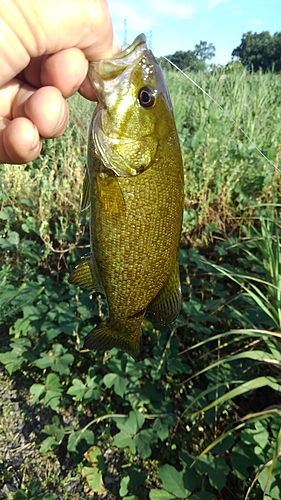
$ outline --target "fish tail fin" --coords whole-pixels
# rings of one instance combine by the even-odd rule
[[[102,351],[109,350],[115,347],[128,353],[136,360],[138,357],[140,349],[141,339],[142,332],[140,327],[135,331],[127,335],[120,333],[116,328],[114,324],[111,324],[110,320],[106,320],[97,327],[92,330],[86,337],[84,343],[84,348],[92,350],[98,350]]]

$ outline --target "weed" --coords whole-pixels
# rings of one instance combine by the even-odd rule
[[[88,250],[88,212],[79,212],[79,199],[86,159],[88,108],[81,113],[82,100],[77,96],[71,100],[72,120],[63,138],[46,141],[41,157],[31,164],[20,166],[3,165],[1,170],[0,221],[0,311],[1,345],[0,358],[12,385],[27,392],[34,408],[42,408],[49,418],[42,423],[37,445],[42,457],[41,471],[48,456],[55,457],[84,482],[80,497],[119,498],[130,500],[188,498],[192,500],[223,500],[239,499],[280,498],[280,334],[280,233],[278,172],[264,162],[221,112],[174,72],[168,72],[167,79],[174,105],[185,164],[186,199],[180,260],[183,295],[182,311],[172,328],[157,326],[145,319],[142,359],[135,363],[130,356],[114,349],[106,353],[86,352],[82,349],[84,337],[107,311],[104,299],[68,284],[67,279],[74,266]],[[217,70],[206,74],[196,73],[197,82],[212,94],[253,138],[272,160],[279,162],[280,82],[277,75]],[[47,478],[35,481],[31,471],[27,471],[13,498],[76,498],[66,491],[54,494],[60,480]],[[3,484],[11,479],[2,458]],[[72,481],[61,477],[60,488]],[[274,205],[264,206],[274,198]]]

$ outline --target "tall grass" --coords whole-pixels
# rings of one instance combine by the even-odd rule
[[[228,230],[227,226],[233,219],[233,211],[242,210],[259,202],[270,202],[274,194],[276,202],[280,200],[280,172],[268,163],[264,159],[237,127],[219,107],[182,75],[174,71],[167,71],[166,76],[173,102],[177,125],[183,152],[185,167],[185,187],[186,203],[185,230],[187,231],[199,225],[204,227],[215,220],[221,230]],[[279,75],[271,73],[264,74],[258,73],[249,74],[244,70],[229,71],[225,69],[218,69],[208,73],[197,73],[189,75],[222,106],[244,130],[263,153],[281,169],[280,154],[281,118],[281,83]],[[194,217],[190,217],[190,210]]]
[[[263,202],[280,201],[280,172],[265,161],[228,117],[204,94],[180,74],[174,71],[167,71],[166,77],[172,100],[183,154],[185,169],[185,197],[184,232],[189,233],[205,228],[212,222],[216,222],[218,229],[227,234],[235,227],[235,211],[253,213],[252,206]],[[86,159],[86,147],[89,123],[94,105],[77,95],[69,99],[70,111],[70,122],[63,137],[54,140],[46,141],[41,156],[34,163],[21,166],[4,165],[1,169],[1,182],[3,192],[8,194],[7,199],[2,198],[2,204],[21,206],[24,199],[32,200],[32,211],[38,213],[38,219],[45,222],[45,232],[49,230],[46,223],[55,217],[66,217],[68,223],[73,219],[76,224],[80,216],[78,203]],[[234,72],[219,69],[206,73],[200,72],[190,75],[200,86],[212,95],[246,132],[263,152],[280,168],[281,104],[281,83],[278,75],[271,73],[264,74],[260,73],[249,74],[239,68]]]
[[[6,164],[1,166],[1,183],[2,191],[0,195],[0,229],[2,218],[6,237],[8,230],[20,233],[37,234],[37,242],[43,243],[44,249],[42,256],[42,261],[49,256],[60,259],[62,255],[70,249],[75,247],[83,237],[85,228],[85,215],[80,214],[80,198],[87,156],[88,127],[94,104],[87,101],[77,94],[69,100],[71,117],[65,134],[61,137],[51,140],[44,141],[41,154],[34,162],[22,165],[10,165]]]
[[[86,159],[88,126],[93,106],[78,96],[70,99],[70,121],[64,137],[46,142],[38,160],[26,165],[5,165],[1,166],[0,221],[0,323],[4,341],[0,354],[0,360],[10,375],[16,378],[21,369],[21,379],[30,389],[34,402],[54,412],[53,419],[43,428],[41,451],[59,450],[60,458],[72,455],[83,470],[93,493],[103,491],[103,476],[109,468],[97,456],[118,456],[118,487],[106,485],[115,496],[135,499],[180,498],[227,500],[234,498],[257,500],[264,498],[280,499],[281,488],[278,461],[281,447],[280,378],[281,355],[280,344],[280,213],[280,173],[267,163],[221,110],[181,75],[171,71],[166,75],[173,103],[185,163],[185,196],[184,231],[193,243],[196,238],[207,245],[200,249],[183,245],[180,254],[183,297],[182,311],[173,328],[155,327],[148,321],[144,322],[143,360],[136,362],[116,350],[105,354],[80,350],[85,336],[107,311],[101,297],[96,300],[67,282],[67,277],[88,244],[86,227],[89,214],[80,212],[79,203]],[[269,158],[279,164],[280,145],[281,83],[275,74],[248,74],[238,67],[237,71],[215,70],[207,74],[197,73],[191,76],[221,104],[245,130]],[[273,200],[276,206],[266,213],[261,206]],[[65,484],[65,478],[56,478],[55,484]],[[217,234],[215,246],[213,233]]]
[[[265,387],[270,395],[270,404],[264,404],[261,410],[252,408],[242,416],[240,416],[200,454],[206,454],[225,439],[243,430],[245,436],[250,432],[253,424],[258,428],[261,436],[266,427],[272,431],[271,438],[266,432],[266,441],[268,448],[245,495],[245,500],[249,498],[257,480],[264,491],[265,498],[279,498],[280,494],[280,475],[281,438],[280,383],[281,353],[281,311],[280,299],[281,287],[280,206],[258,207],[258,224],[244,229],[245,237],[235,245],[242,250],[241,262],[243,269],[235,269],[227,265],[210,264],[214,270],[241,286],[243,300],[238,303],[244,305],[244,311],[236,310],[242,328],[213,336],[192,347],[194,349],[218,340],[219,357],[195,375],[211,371],[216,372],[216,387],[223,383],[225,372],[220,373],[216,370],[234,364],[240,364],[244,371],[242,380],[233,379],[228,381],[228,391],[216,398],[192,415],[193,416],[219,406],[226,402],[232,404],[235,397],[256,393]],[[211,387],[206,393],[212,392]],[[247,367],[247,360],[251,361]],[[237,340],[233,343],[233,337]],[[235,308],[235,303],[231,306]]]

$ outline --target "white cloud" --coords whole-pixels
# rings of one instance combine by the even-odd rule
[[[160,12],[166,15],[184,19],[191,18],[195,11],[195,7],[191,4],[194,2],[187,2],[191,5],[187,5],[184,3],[171,2],[170,0],[154,0],[152,7],[154,11]]]
[[[181,20],[192,19],[194,14],[210,10],[222,3],[228,2],[231,0],[200,0],[200,2],[197,0],[153,0],[153,2],[146,0],[134,0],[133,4],[130,0],[108,0],[109,6],[113,20],[115,30],[120,31],[124,31],[124,22],[125,18],[127,31],[148,31],[154,26],[161,26],[162,22],[168,18],[176,20]]]
[[[151,3],[151,8],[158,12],[162,12],[170,15],[174,17],[183,18],[191,18],[194,13],[206,10],[209,10],[215,7],[221,3],[225,3],[231,0],[201,0],[199,3],[198,0],[189,0],[183,3],[183,2],[167,0],[154,0],[152,4]]]
[[[128,0],[108,0],[109,7],[114,21],[114,26],[116,30],[122,30],[124,26],[124,18],[127,22],[127,30],[137,30],[141,27],[142,30],[149,30],[152,26],[161,24],[161,17],[165,17],[169,16],[172,19],[192,19],[192,16],[196,13],[211,9],[222,3],[227,2],[231,0],[201,0],[199,3],[198,0],[189,0],[185,1],[179,0],[154,0],[152,3],[147,0],[135,0],[133,4]]]
[[[239,6],[237,5],[230,5],[229,7],[230,11],[231,9],[233,13],[238,15],[243,13],[241,12],[243,11],[241,11]]]
[[[210,10],[215,7],[221,3],[225,3],[229,1],[230,0],[208,0],[207,3],[207,9]]]
[[[254,19],[250,20],[248,20],[248,23],[252,25],[261,25],[263,23],[262,20]]]
[[[144,31],[149,30],[157,23],[149,11],[149,16],[147,10],[139,8],[137,3],[134,5],[130,4],[126,4],[126,2],[121,2],[112,0],[108,0],[108,2],[114,23],[114,29],[123,31],[124,27],[124,20],[126,20],[127,28],[128,31],[133,30],[139,30],[140,28]]]

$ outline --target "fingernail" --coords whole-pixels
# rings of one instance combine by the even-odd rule
[[[66,102],[64,101],[62,105],[62,107],[60,117],[58,122],[53,131],[53,136],[63,128],[64,128],[66,122],[68,117],[68,107]]]
[[[40,138],[37,127],[34,125],[33,124],[34,134],[34,138],[32,142],[32,147],[31,145],[30,151],[34,151],[38,149],[40,146]]]
[[[113,56],[121,51],[121,44],[120,40],[118,36],[114,30],[113,37],[113,41],[112,48]]]

